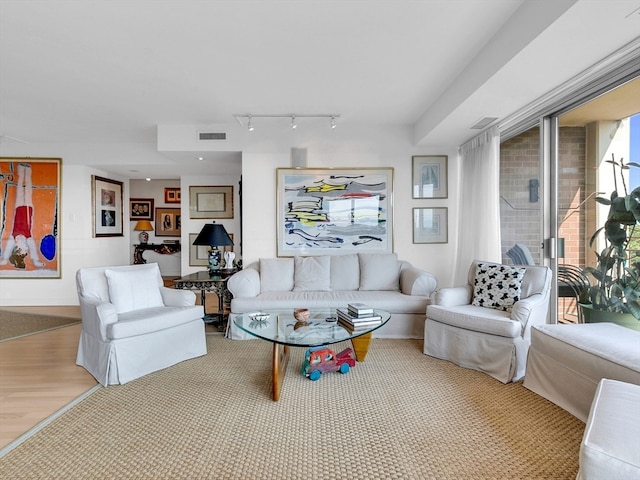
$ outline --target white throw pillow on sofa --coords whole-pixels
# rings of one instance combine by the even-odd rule
[[[313,256],[311,257],[294,257],[294,264],[295,268],[294,273],[294,291],[330,291],[330,258],[327,256]]]
[[[332,255],[330,258],[331,262],[330,265],[331,289],[335,291],[354,291],[359,289],[360,281],[360,271],[358,254],[350,254],[348,255]]]
[[[118,314],[141,309],[155,307],[164,305],[158,282],[157,271],[155,268],[143,268],[132,270],[119,270],[105,269],[105,275],[108,281],[110,300],[115,306]]]
[[[359,253],[360,269],[360,290],[399,290],[400,264],[395,253],[391,254],[367,254]]]
[[[260,286],[261,292],[282,291],[292,291],[294,284],[294,258],[260,258]]]

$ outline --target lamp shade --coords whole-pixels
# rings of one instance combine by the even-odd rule
[[[205,224],[193,243],[193,245],[205,245],[213,247],[224,246],[232,246],[233,242],[222,224],[217,224],[213,223],[211,224]]]
[[[141,220],[136,223],[136,224],[134,228],[135,231],[151,231],[153,230],[153,226],[151,225],[150,221],[146,220]]]

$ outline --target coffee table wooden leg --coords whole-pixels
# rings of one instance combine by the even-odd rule
[[[368,352],[369,346],[371,342],[372,336],[372,332],[365,334],[351,339],[352,346],[355,353],[356,359],[359,362],[363,362]]]
[[[281,387],[288,361],[289,355],[289,347],[285,345],[281,345],[275,342],[273,345],[272,372],[272,385],[273,401],[279,401]]]

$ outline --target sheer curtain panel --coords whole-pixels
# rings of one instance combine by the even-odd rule
[[[469,266],[475,259],[501,263],[499,188],[499,166],[500,138],[499,129],[496,125],[459,147],[461,178],[461,195],[455,275],[455,285],[466,283]]]

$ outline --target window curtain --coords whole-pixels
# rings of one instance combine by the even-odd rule
[[[454,281],[456,285],[466,283],[470,265],[473,260],[482,260],[501,263],[499,188],[499,167],[500,139],[499,128],[495,126],[459,147],[461,198],[458,231],[458,243]]]

